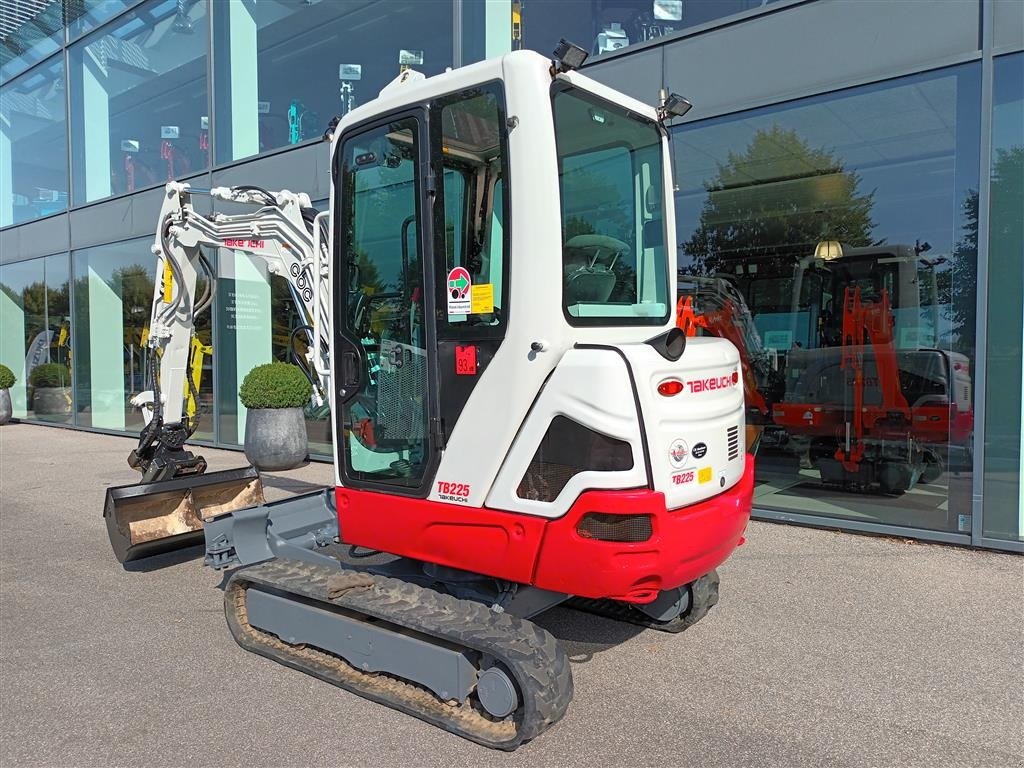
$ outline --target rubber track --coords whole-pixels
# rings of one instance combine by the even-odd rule
[[[620,621],[631,623],[665,632],[676,633],[682,632],[695,624],[706,615],[719,600],[719,576],[715,569],[691,584],[691,601],[688,611],[668,621],[656,621],[629,603],[605,599],[574,598],[565,603],[568,607]]]
[[[332,601],[326,598],[326,583],[339,569],[292,560],[278,559],[236,571],[225,588],[225,611],[230,630],[241,647],[300,670],[369,699],[417,717],[490,748],[512,750],[546,730],[563,716],[574,694],[569,660],[557,639],[533,623],[508,614],[495,612],[481,604],[456,598],[397,579],[375,576],[373,587],[351,591]],[[472,696],[462,704],[442,701],[424,687],[386,674],[362,672],[335,655],[311,646],[293,646],[248,624],[245,593],[252,586],[338,606],[486,654],[501,662],[516,681],[520,697],[519,709],[503,720],[496,720],[470,704]]]

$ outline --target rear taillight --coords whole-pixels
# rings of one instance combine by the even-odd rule
[[[673,396],[679,394],[683,389],[683,383],[677,379],[666,379],[659,384],[657,389],[660,394],[667,397]]]
[[[653,530],[651,516],[644,514],[628,514],[624,515],[593,512],[589,512],[584,515],[576,525],[577,534],[584,538],[611,542],[634,543],[645,542],[651,538]]]

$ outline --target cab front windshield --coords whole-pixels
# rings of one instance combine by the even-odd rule
[[[572,325],[663,324],[669,318],[668,273],[662,199],[664,190],[661,130],[655,122],[575,88],[559,85],[552,97],[561,195],[563,279],[563,305],[566,317]]]

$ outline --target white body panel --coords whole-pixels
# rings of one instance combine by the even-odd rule
[[[649,447],[654,488],[665,493],[667,508],[674,509],[708,499],[731,487],[741,479],[744,469],[745,425],[743,387],[739,375],[739,354],[731,343],[722,339],[693,337],[688,339],[685,352],[676,364],[666,360],[648,345],[624,345],[620,347],[629,360],[634,373]],[[659,395],[658,386],[667,379],[677,379],[683,383],[683,391],[673,396]]]
[[[630,377],[625,361],[613,350],[575,349],[566,353],[539,395],[510,451],[486,500],[487,507],[553,518],[564,515],[581,492],[588,489],[617,489],[643,487],[647,484],[642,439]],[[629,443],[633,454],[633,468],[627,471],[582,472],[572,477],[552,503],[520,498],[516,490],[551,422],[557,416],[565,416],[599,433]]]

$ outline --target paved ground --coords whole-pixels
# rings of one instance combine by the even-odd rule
[[[156,571],[125,572],[112,558],[100,515],[105,487],[137,480],[124,463],[130,440],[24,425],[7,425],[0,432],[0,765],[433,766],[607,766],[624,764],[670,766],[1011,766],[1024,764],[1024,558],[760,523],[752,523],[746,544],[722,569],[722,602],[705,621],[681,636],[666,636],[559,608],[541,622],[564,642],[572,657],[576,695],[564,721],[513,754],[491,752],[239,649],[230,637],[222,619],[220,577],[191,560],[172,561]],[[330,467],[315,465],[269,480],[279,494],[330,480]],[[205,450],[213,469],[241,465],[241,454]]]

